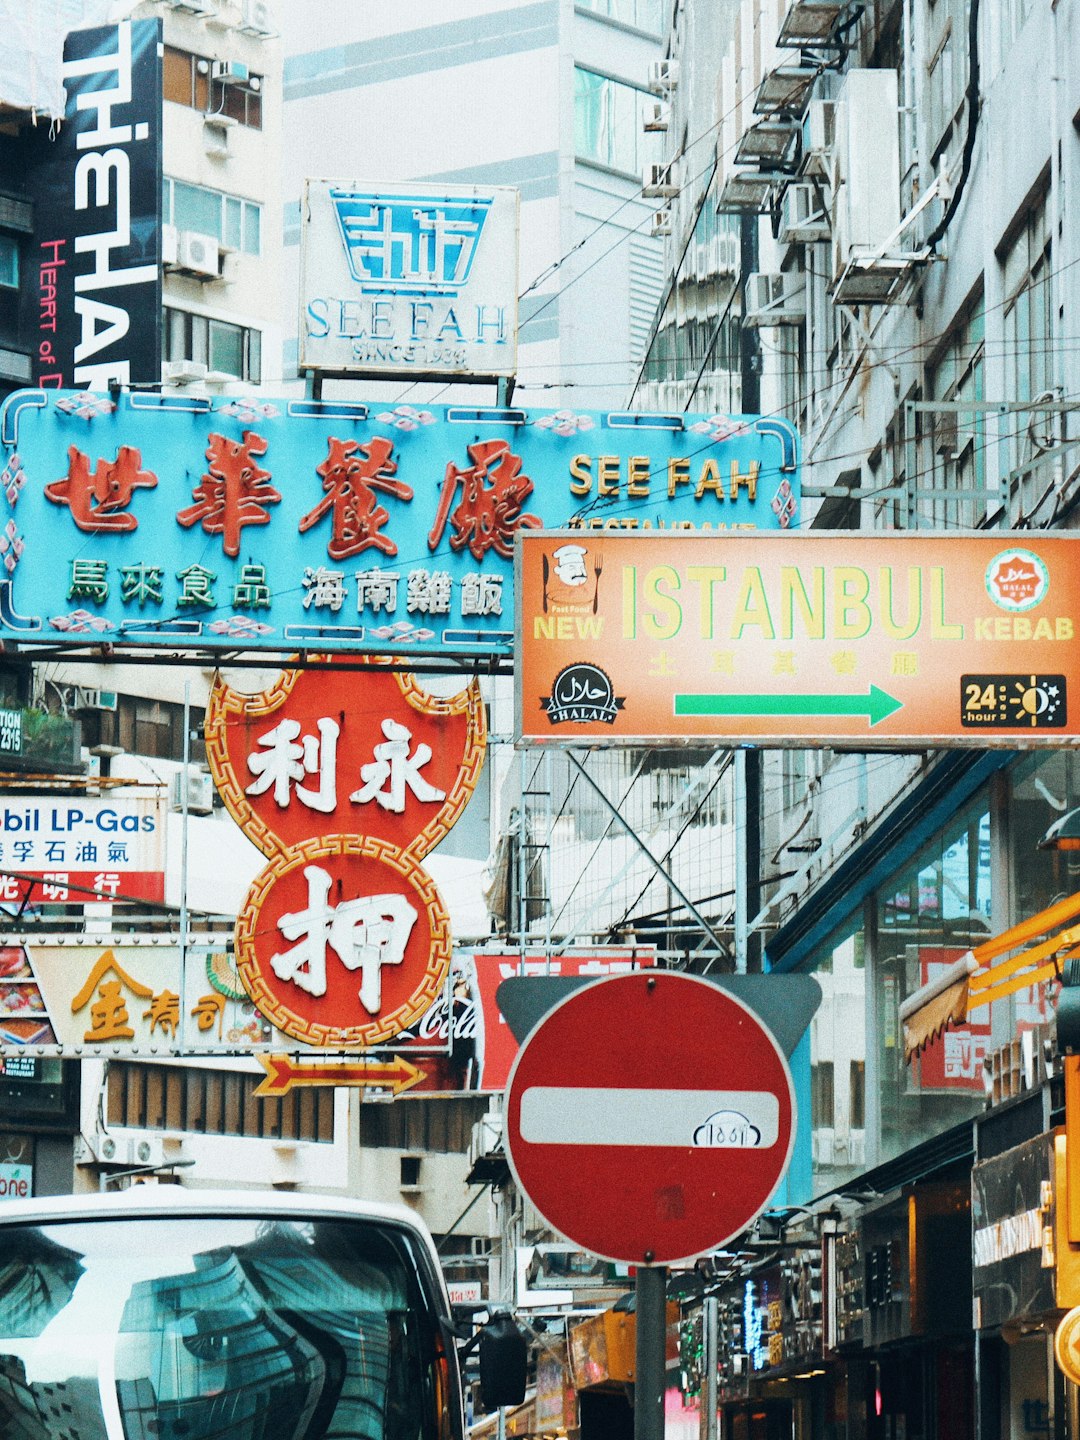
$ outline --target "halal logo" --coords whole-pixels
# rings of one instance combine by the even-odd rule
[[[1047,566],[1039,556],[1028,550],[1014,549],[998,553],[990,562],[985,573],[985,584],[990,597],[999,607],[1012,612],[1029,610],[1038,605],[1046,596],[1050,581]]]
[[[387,194],[332,188],[330,194],[353,279],[367,292],[424,295],[457,295],[468,282],[484,225],[496,198],[492,195],[447,196]]]
[[[564,668],[555,678],[551,695],[540,702],[552,725],[570,722],[599,722],[612,725],[618,711],[624,708],[625,697],[616,697],[610,679],[602,669],[592,663],[577,663]]]

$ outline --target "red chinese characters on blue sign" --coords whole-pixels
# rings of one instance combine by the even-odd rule
[[[1,421],[7,448],[0,484],[10,512],[0,534],[0,637],[202,647],[244,645],[282,650],[310,645],[371,653],[511,655],[513,643],[512,561],[516,534],[535,527],[786,529],[798,520],[798,437],[785,423],[748,417],[650,417],[513,411],[373,409],[361,404],[26,392],[9,397]]]

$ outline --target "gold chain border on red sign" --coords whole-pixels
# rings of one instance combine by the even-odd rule
[[[235,945],[237,969],[250,998],[264,1018],[293,1039],[319,1048],[360,1049],[382,1044],[410,1026],[425,1013],[442,992],[449,972],[452,946],[449,916],[432,877],[406,851],[373,837],[335,835],[301,842],[273,859],[254,880],[236,924]],[[341,1027],[312,1023],[288,1008],[270,991],[257,961],[255,946],[262,906],[275,882],[302,864],[339,855],[380,860],[410,885],[425,907],[432,939],[422,981],[405,1003],[364,1025]]]
[[[294,668],[282,671],[273,685],[254,695],[238,692],[217,676],[210,694],[204,725],[207,759],[215,785],[230,815],[263,854],[272,859],[285,857],[290,847],[259,818],[247,798],[245,788],[228,757],[226,738],[227,726],[274,715],[290,695],[303,671]],[[486,715],[478,680],[474,677],[465,689],[450,697],[436,697],[421,687],[414,674],[395,672],[395,678],[406,702],[416,711],[433,716],[468,715],[465,750],[453,783],[442,806],[405,849],[405,853],[418,862],[448,835],[476,789],[486,753]]]

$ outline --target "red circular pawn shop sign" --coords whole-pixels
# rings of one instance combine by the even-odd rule
[[[708,981],[671,972],[639,972],[601,980],[568,996],[541,1020],[523,1044],[508,1078],[506,1132],[510,1163],[518,1183],[548,1223],[573,1243],[601,1257],[622,1262],[668,1264],[717,1250],[761,1212],[787,1169],[795,1133],[794,1093],[789,1067],[775,1038],[744,1004]]]

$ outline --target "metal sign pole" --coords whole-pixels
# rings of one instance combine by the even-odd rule
[[[635,1285],[636,1308],[634,1419],[634,1440],[663,1440],[665,1427],[664,1417],[666,1339],[666,1294],[667,1268],[663,1266],[645,1266],[637,1268]]]
[[[700,1394],[701,1417],[700,1432],[701,1440],[717,1440],[718,1430],[718,1334],[719,1302],[716,1296],[708,1296],[703,1303],[703,1362],[704,1374]]]

